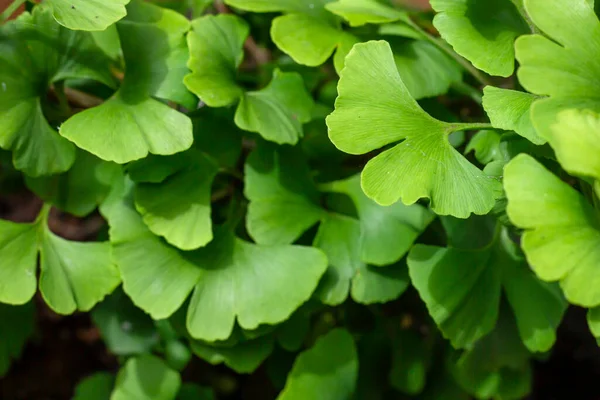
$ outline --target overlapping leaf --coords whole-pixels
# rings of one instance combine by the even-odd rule
[[[191,54],[189,64],[192,73],[185,77],[185,83],[190,90],[196,94],[208,105],[214,107],[222,107],[239,101],[234,121],[241,129],[258,133],[268,140],[281,144],[295,144],[303,134],[302,124],[309,121],[314,103],[304,86],[303,80],[299,74],[291,72],[287,73],[276,70],[269,85],[261,90],[245,92],[236,81],[237,69],[243,58],[243,44],[249,32],[247,24],[238,17],[230,15],[203,16],[192,23],[193,30],[187,35]]]
[[[528,155],[519,155],[505,167],[504,185],[508,199],[507,211],[512,223],[525,230],[522,240],[522,245],[529,263],[540,279],[547,281],[559,281],[567,299],[572,303],[587,307],[593,307],[600,304],[600,272],[598,268],[600,261],[600,215],[587,201],[583,196],[550,172]]]
[[[111,400],[175,400],[181,386],[181,378],[178,372],[170,368],[164,361],[153,355],[148,354],[129,359],[125,365],[118,373],[114,389],[111,395]]]
[[[243,329],[254,329],[263,324],[275,324],[287,319],[293,311],[309,298],[326,268],[326,258],[319,250],[298,246],[262,246],[249,243],[234,237],[231,227],[225,226],[215,233],[215,239],[206,247],[193,252],[181,252],[163,243],[148,230],[133,207],[131,194],[120,200],[116,194],[116,200],[110,199],[102,209],[109,220],[111,228],[110,232],[114,258],[121,272],[125,292],[130,296],[134,303],[156,319],[166,318],[176,311],[193,290],[187,317],[188,330],[193,337],[207,341],[225,340],[231,335],[236,320]]]
[[[52,9],[54,16],[59,23],[72,30],[98,31],[102,31],[125,16],[127,13],[125,7],[131,0],[48,0],[47,2]]]
[[[501,186],[497,180],[485,174],[459,154],[449,143],[448,134],[463,129],[460,124],[451,124],[432,118],[412,99],[397,71],[389,45],[384,41],[356,44],[346,60],[346,65],[338,86],[339,95],[336,101],[336,110],[327,119],[330,138],[340,150],[353,154],[363,154],[404,139],[401,143],[385,151],[368,162],[362,174],[362,186],[366,194],[382,205],[390,205],[401,199],[404,204],[412,204],[421,198],[430,198],[432,210],[439,214],[467,218],[470,213],[484,214],[490,211],[500,194]]]
[[[188,149],[192,143],[192,123],[188,117],[152,97],[156,97],[171,100],[190,106],[194,103],[193,97],[181,82],[188,69],[183,66],[188,55],[184,34],[189,30],[189,23],[186,18],[173,11],[164,9],[150,4],[134,1],[128,5],[129,15],[117,24],[127,70],[122,85],[112,97],[99,106],[88,109],[71,117],[60,127],[60,134],[84,149],[104,160],[125,163],[145,157],[148,153],[166,155],[172,154]]]
[[[36,275],[37,257],[39,252],[41,272],[39,283],[41,293],[50,308],[61,314],[70,314],[77,310],[87,311],[113,290],[120,282],[119,272],[110,260],[109,243],[87,243],[67,241],[51,232],[47,225],[48,207],[45,207],[36,221],[30,224],[21,224],[0,220],[0,257],[4,261],[0,267],[0,302],[11,304],[23,304],[30,300],[36,291]]]
[[[312,348],[300,354],[296,360],[287,380],[285,387],[278,397],[278,400],[297,400],[315,398],[326,400],[350,398],[355,388],[358,371],[358,359],[356,347],[352,337],[345,329],[335,329],[320,338]]]
[[[375,0],[337,0],[337,1],[326,4],[325,8],[333,13],[342,17],[349,22],[350,26],[359,26],[371,23],[379,24],[392,22],[400,20],[408,20],[408,14],[404,11],[397,10],[381,3]]]
[[[31,176],[37,176],[59,173],[68,170],[75,160],[75,149],[73,145],[61,137],[46,119],[42,110],[43,100],[50,85],[71,78],[93,79],[110,86],[114,84],[108,69],[109,60],[96,46],[90,34],[85,32],[75,32],[62,27],[55,22],[47,5],[39,5],[33,10],[33,14],[24,13],[17,20],[4,25],[0,31],[0,118],[3,122],[3,128],[0,134],[0,147],[12,150],[14,166]]]
[[[4,376],[8,371],[12,361],[18,359],[27,341],[34,332],[35,310],[34,304],[32,302],[21,306],[15,306],[0,304],[0,319],[2,322],[2,327],[0,330],[0,377]]]
[[[550,97],[536,101],[532,107],[532,119],[539,135],[546,140],[552,136],[552,126],[556,123],[559,112],[565,109],[590,109],[596,112],[600,111],[600,97],[596,88],[600,73],[600,60],[595,56],[600,50],[600,23],[590,2],[585,0],[525,0],[524,4],[531,19],[544,34],[527,35],[518,39],[515,46],[517,58],[521,66],[518,72],[519,82],[533,94]]]
[[[438,29],[442,36],[452,46],[456,52],[472,62],[474,66],[492,75],[509,76],[513,73],[515,56],[513,46],[515,39],[520,35],[529,32],[529,28],[520,14],[514,0],[491,0],[485,1],[463,0],[431,0],[431,5],[438,14],[434,17],[434,26]]]
[[[420,245],[416,245],[409,254],[408,262],[411,279],[440,329],[456,348],[468,348],[490,332],[496,324],[502,291],[503,289],[515,314],[521,339],[531,351],[546,351],[552,346],[556,338],[555,331],[566,308],[566,303],[557,288],[539,280],[529,271],[527,266],[513,248],[505,230],[483,248],[474,249],[470,246],[465,250],[464,239],[448,248]],[[457,221],[458,227],[464,227],[457,230],[462,236],[465,226]]]

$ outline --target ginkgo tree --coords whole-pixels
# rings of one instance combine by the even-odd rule
[[[59,0],[15,1],[2,13],[0,29],[0,197],[17,190],[38,199],[39,209],[28,218],[0,215],[0,376],[7,375],[36,331],[37,310],[45,307],[58,314],[88,313],[110,352],[119,357],[120,368],[86,376],[73,391],[74,399],[151,400],[213,399],[232,395],[237,385],[271,385],[259,398],[336,400],[397,398],[442,399],[522,399],[533,389],[534,360],[543,360],[552,350],[568,307],[585,307],[590,334],[600,340],[600,22],[594,0],[430,0],[432,13],[389,0]],[[102,222],[81,242],[60,234],[62,216]],[[209,369],[222,364],[235,373],[235,386],[196,378],[193,366],[201,359]]]

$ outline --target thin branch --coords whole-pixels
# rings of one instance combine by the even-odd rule
[[[29,0],[14,0],[0,15],[0,22],[3,22],[8,20],[22,5],[28,1]]]

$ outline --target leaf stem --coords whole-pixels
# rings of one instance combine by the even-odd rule
[[[448,124],[447,131],[448,134],[459,131],[475,130],[490,129],[495,129],[491,123],[477,122],[472,123],[452,123]]]
[[[433,36],[413,21],[409,19],[407,23],[421,34],[423,38],[444,52],[456,61],[462,68],[473,76],[481,85],[486,86],[491,85],[490,80],[480,71],[476,68],[467,60],[458,54],[445,42],[441,39]]]
[[[16,10],[21,6],[29,0],[14,0],[5,10],[0,16],[0,22],[4,22],[9,19]]]

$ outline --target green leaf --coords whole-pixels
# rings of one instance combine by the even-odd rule
[[[189,22],[178,13],[149,4],[135,1],[130,4],[128,17],[117,24],[127,70],[121,87],[112,97],[102,104],[74,115],[61,126],[60,134],[73,142],[79,147],[105,160],[122,164],[145,157],[149,154],[169,155],[188,149],[193,141],[191,120],[185,115],[151,97],[154,96],[186,104],[190,96],[182,82],[188,68],[181,68],[182,63],[188,58],[184,35],[189,28]]]
[[[117,376],[116,384],[111,396],[111,400],[175,400],[181,385],[181,378],[178,372],[168,367],[164,361],[152,355],[147,354],[134,358],[129,359],[125,365],[119,372]]]
[[[105,296],[111,292],[120,282],[119,273],[110,260],[109,243],[91,243],[73,242],[60,238],[50,231],[47,225],[48,206],[45,206],[35,223],[21,224],[0,220],[0,229],[3,233],[0,243],[0,256],[10,262],[0,268],[1,280],[10,284],[0,286],[0,302],[12,304],[25,304],[35,294],[35,274],[38,251],[40,255],[41,274],[39,284],[42,295],[50,308],[60,314],[70,314],[77,310],[88,311]]]
[[[224,364],[238,373],[243,374],[253,373],[273,351],[273,338],[268,336],[264,336],[253,340],[247,340],[229,347],[222,345],[213,345],[199,341],[192,341],[191,344],[192,351],[199,357],[213,365]]]
[[[587,307],[593,307],[600,304],[600,294],[596,288],[600,281],[600,272],[597,267],[600,262],[600,217],[597,211],[576,191],[547,170],[530,156],[523,154],[513,159],[505,168],[504,184],[508,200],[507,213],[513,223],[520,228],[525,229],[522,240],[522,247],[532,268],[541,279],[547,281],[559,281],[567,299],[572,303]]]
[[[111,188],[113,182],[121,173],[121,168],[116,164],[103,161],[85,151],[79,151],[74,164],[69,171],[59,175],[53,176],[32,178],[26,176],[26,184],[37,196],[66,212],[81,217],[88,215],[104,200]]]
[[[401,198],[404,204],[412,204],[421,198],[430,198],[432,210],[441,215],[452,215],[465,218],[471,213],[484,214],[490,211],[500,193],[501,187],[498,181],[486,175],[460,155],[448,142],[448,134],[461,130],[460,124],[445,123],[431,117],[412,99],[397,70],[390,47],[385,41],[356,44],[346,59],[346,65],[338,85],[339,96],[336,102],[336,110],[327,119],[330,138],[340,150],[353,154],[363,154],[403,139],[407,139],[368,162],[362,174],[362,187],[366,194],[380,204],[391,205]]]
[[[4,376],[8,371],[12,361],[19,358],[24,347],[27,341],[34,333],[35,315],[35,305],[31,302],[21,306],[15,306],[0,304],[0,319],[2,322],[2,328],[0,331],[0,377]]]
[[[453,83],[462,81],[462,71],[459,65],[446,54],[430,43],[423,40],[412,40],[407,42],[403,41],[400,45],[393,45],[394,59],[398,69],[401,79],[414,99],[419,99],[437,96],[447,93]]]
[[[483,105],[485,110],[490,119],[492,125],[496,128],[507,130],[512,130],[537,145],[543,145],[546,141],[537,134],[535,129],[531,120],[530,111],[532,105],[538,98],[537,96],[522,92],[498,88],[490,86],[484,87]]]
[[[587,321],[591,332],[594,336],[598,342],[600,339],[600,307],[596,307],[588,310],[587,317]]]
[[[514,322],[503,308],[496,329],[484,338],[475,344],[473,348],[462,353],[451,365],[453,376],[465,390],[481,399],[495,398],[502,399],[521,399],[529,393],[532,383],[532,372],[528,360],[529,354],[519,339]]]
[[[429,350],[424,339],[416,332],[411,330],[402,330],[392,338],[392,365],[389,374],[389,382],[391,386],[398,390],[411,395],[417,395],[421,393],[425,387],[430,359]]]
[[[408,20],[408,16],[406,12],[397,10],[393,8],[380,3],[375,0],[339,0],[328,4],[324,7],[331,12],[342,17],[349,22],[351,27],[356,27],[371,23],[376,24],[380,24],[392,22],[400,20]]]
[[[498,132],[491,130],[482,130],[473,136],[465,149],[465,155],[474,150],[476,159],[483,164],[488,164],[494,161],[502,161],[503,159],[501,148],[501,136]]]
[[[16,305],[26,304],[33,296],[36,290],[36,275],[35,277],[37,259],[38,233],[35,224],[19,224],[4,220],[0,220],[0,259],[4,260],[0,271],[0,303],[6,303]]]
[[[311,112],[314,106],[312,98],[305,88],[302,78],[298,73],[288,73],[275,70],[273,77],[269,85],[260,91],[248,92],[243,95],[235,115],[235,122],[238,127],[245,130],[258,133],[267,140],[280,144],[294,144],[303,136],[302,124],[311,120]]]
[[[581,176],[589,177],[600,180],[600,115],[591,111],[569,110],[565,110],[558,115],[557,123],[553,126],[548,139],[556,154],[556,156],[562,167],[570,173]]]
[[[409,206],[399,203],[386,207],[382,207],[366,196],[360,188],[360,177],[356,175],[347,179],[324,185],[324,189],[332,192],[343,193],[349,196],[356,207],[361,226],[360,241],[360,258],[363,262],[379,266],[389,265],[398,261],[405,255],[418,237],[434,219],[434,214],[421,205],[416,204]]]
[[[171,244],[183,250],[192,250],[204,246],[213,239],[211,216],[211,186],[218,169],[217,165],[203,154],[195,150],[190,150],[178,156],[186,160],[182,165],[186,165],[185,169],[179,171],[159,183],[140,183],[135,186],[135,199],[136,207],[150,230],[157,235],[162,236]]]
[[[334,329],[327,334],[319,338],[313,347],[300,354],[296,360],[287,380],[285,387],[277,399],[282,400],[295,400],[314,399],[318,398],[324,400],[345,399],[350,398],[355,388],[358,370],[358,359],[356,347],[352,337],[345,329]]]
[[[134,209],[129,197],[113,203],[106,202],[102,212],[108,217],[114,258],[121,272],[124,289],[136,305],[156,319],[166,318],[175,312],[194,289],[188,312],[187,323],[189,332],[194,338],[211,341],[228,339],[233,329],[236,320],[243,329],[254,329],[263,324],[276,324],[286,319],[303,303],[310,297],[326,267],[326,258],[319,250],[300,246],[264,246],[256,245],[236,239],[226,226],[215,232],[215,239],[206,247],[193,252],[181,252],[163,243],[147,229]]]
[[[109,400],[115,381],[114,375],[106,372],[98,372],[80,381],[75,388],[75,392],[73,400]]]
[[[494,328],[497,319],[502,288],[516,316],[520,336],[527,347],[532,351],[542,352],[551,348],[556,338],[555,332],[566,308],[566,303],[555,287],[539,281],[530,272],[527,265],[514,249],[505,229],[484,248],[465,250],[453,247],[445,248],[421,245],[416,245],[409,254],[408,262],[411,279],[432,316],[445,337],[449,339],[455,348],[469,348]]]
[[[297,12],[316,15],[316,13],[322,12],[321,7],[332,0],[316,0],[313,2],[299,2],[296,0],[225,0],[226,4],[244,10],[255,12]]]
[[[314,246],[323,250],[328,258],[330,267],[325,274],[316,293],[317,297],[324,303],[330,305],[338,305],[345,301],[350,291],[354,301],[363,304],[383,303],[398,298],[409,286],[408,272],[405,266],[401,264],[391,266],[384,268],[378,268],[366,265],[361,259],[360,252],[361,225],[356,219],[335,214],[330,214],[322,221],[314,241]]]
[[[600,73],[600,63],[594,55],[600,50],[600,24],[592,6],[585,0],[555,0],[551,1],[527,0],[524,3],[530,18],[545,35],[538,34],[524,36],[518,39],[515,46],[518,61],[521,65],[518,72],[519,82],[531,93],[548,97],[537,101],[533,104],[531,114],[534,125],[539,135],[546,140],[552,136],[552,127],[556,122],[559,111],[566,109],[591,109],[596,112],[600,111],[600,97],[595,89]]]
[[[243,90],[236,82],[237,70],[244,56],[243,45],[249,33],[249,26],[245,21],[235,15],[220,15],[216,16],[205,16],[192,21],[192,30],[188,34],[187,39],[190,51],[190,57],[188,64],[191,73],[184,78],[185,86],[210,107],[221,107],[229,105],[237,101],[243,94]]]
[[[48,0],[47,3],[51,6],[55,19],[62,25],[73,30],[98,31],[103,31],[109,26],[121,19],[127,14],[125,7],[131,0]]]
[[[38,176],[60,173],[69,169],[75,160],[75,149],[73,145],[59,136],[57,132],[47,121],[42,110],[47,90],[52,83],[60,82],[68,78],[80,78],[91,79],[112,86],[113,82],[108,67],[109,59],[98,49],[89,33],[71,31],[58,25],[54,20],[49,9],[45,4],[34,7],[32,15],[24,13],[16,20],[4,25],[0,33],[0,118],[3,122],[3,128],[0,134],[0,147],[13,151],[13,162],[16,168],[23,171],[30,176]]]
[[[284,52],[292,57],[293,60],[300,64],[310,66],[317,66],[323,64],[332,54],[338,45],[342,32],[337,26],[321,20],[317,19],[310,15],[300,14],[288,14],[274,19],[271,31],[271,35],[274,43]]]
[[[128,355],[145,353],[150,351],[158,342],[159,338],[158,333],[151,318],[146,315],[143,311],[135,307],[122,291],[118,289],[95,307],[91,312],[91,316],[95,324],[98,328],[105,343],[112,353],[119,355]]]
[[[511,0],[489,0],[484,2],[467,0],[431,0],[431,5],[437,13],[433,21],[434,25],[444,39],[453,47],[456,52],[472,62],[474,66],[492,75],[507,77],[513,74],[515,57],[513,47],[513,43],[518,36],[529,32],[528,26]]]

